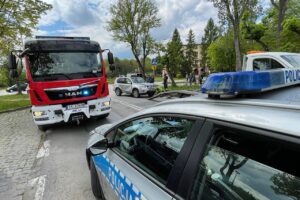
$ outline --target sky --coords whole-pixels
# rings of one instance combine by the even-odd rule
[[[53,5],[54,8],[41,17],[37,28],[34,32],[34,35],[49,35],[72,36],[89,36],[91,39],[99,42],[102,48],[107,48],[111,49],[115,56],[121,58],[133,58],[130,48],[127,44],[113,39],[111,33],[106,30],[110,17],[109,8],[116,0],[64,0],[42,0]],[[199,43],[203,35],[204,29],[209,18],[213,18],[215,22],[218,22],[217,15],[217,10],[213,7],[212,3],[205,0],[153,0],[157,6],[159,10],[158,14],[161,19],[161,27],[151,30],[151,34],[156,41],[167,43],[170,39],[175,28],[178,28],[183,43],[186,43],[187,34],[190,29],[194,31],[196,38],[196,42]]]

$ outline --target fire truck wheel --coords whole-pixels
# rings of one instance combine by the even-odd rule
[[[121,96],[122,95],[122,91],[118,88],[117,89],[116,87],[115,92],[117,96]]]
[[[48,126],[44,125],[38,125],[38,129],[44,132],[48,129]]]

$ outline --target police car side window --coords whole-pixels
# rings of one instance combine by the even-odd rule
[[[198,173],[195,179],[189,199],[218,200],[252,199],[250,200],[269,199],[287,200],[294,199],[300,199],[300,167],[299,148],[289,145],[274,141],[269,138],[265,138],[251,137],[252,133],[247,133],[231,131],[226,130],[219,135],[215,142],[207,146],[206,152],[199,165]]]
[[[255,59],[253,62],[253,67],[255,71],[262,70],[279,69],[284,68],[280,63],[273,59],[269,58],[261,58],[259,59]]]
[[[166,117],[149,117],[129,122],[118,128],[115,140],[115,145],[117,150],[139,168],[152,176],[160,182],[165,183],[179,153],[195,121],[176,117]]]
[[[119,78],[117,81],[117,83],[119,83],[123,84],[124,82],[124,78]]]

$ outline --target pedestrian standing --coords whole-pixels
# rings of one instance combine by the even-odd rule
[[[188,85],[189,81],[189,75],[190,74],[186,73],[186,85]]]
[[[193,74],[191,72],[189,75],[189,84],[191,87],[193,80]]]
[[[166,73],[164,75],[163,83],[165,91],[167,90],[168,86],[168,77]]]

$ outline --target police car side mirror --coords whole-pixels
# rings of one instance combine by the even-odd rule
[[[97,142],[93,145],[90,148],[90,152],[91,150],[92,155],[97,155],[105,153],[109,147],[109,144],[107,139],[103,139]]]

